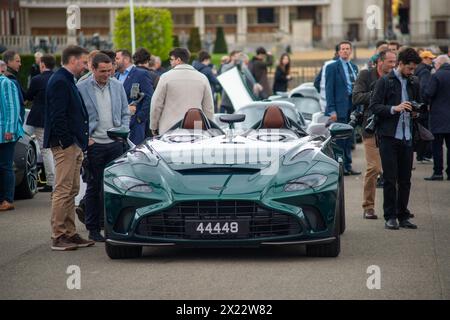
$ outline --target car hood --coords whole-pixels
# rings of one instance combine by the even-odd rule
[[[232,167],[255,167],[262,168],[274,161],[277,161],[292,149],[300,149],[312,144],[317,147],[317,143],[312,143],[310,137],[306,137],[286,142],[268,142],[251,139],[241,136],[235,136],[231,143],[226,136],[219,136],[214,138],[202,139],[194,142],[180,143],[168,143],[161,140],[153,140],[147,145],[153,150],[172,168],[177,171],[180,168],[215,167],[219,166]]]
[[[210,196],[214,199],[238,195],[244,199],[248,197],[253,199],[263,197],[271,187],[283,185],[288,181],[302,176],[319,162],[325,162],[329,164],[330,172],[336,169],[336,164],[319,150],[323,141],[312,140],[308,137],[289,142],[280,143],[255,141],[239,136],[234,138],[233,143],[227,143],[226,137],[222,136],[193,143],[166,143],[160,140],[147,141],[147,147],[153,150],[159,159],[158,165],[151,167],[144,163],[129,163],[133,176],[149,182],[171,194],[170,198],[174,199],[185,196]],[[197,157],[215,155],[220,154],[219,149],[229,152],[237,157],[247,156],[256,150],[266,149],[268,153],[263,155],[259,161],[247,162],[227,161],[227,157],[213,159],[224,159],[225,161],[210,161],[205,158],[198,162],[192,161],[179,161],[188,159],[185,155],[191,153],[194,158],[197,151]],[[306,150],[311,151],[294,164],[286,165],[287,159]],[[182,152],[186,153],[179,157]]]

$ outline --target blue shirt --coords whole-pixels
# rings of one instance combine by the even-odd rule
[[[350,63],[350,61],[346,61],[341,58],[339,60],[341,61],[347,81],[347,87],[349,95],[352,94],[353,88],[353,84],[350,78],[349,69],[349,65],[352,72],[353,76],[356,81],[356,75],[354,70]]]
[[[135,66],[133,65],[129,66],[123,73],[119,73],[119,77],[118,80],[122,83],[124,83],[128,76],[128,75],[133,67]]]
[[[399,140],[405,140],[407,141],[411,140],[411,136],[410,123],[411,117],[410,112],[402,111],[400,115],[399,121],[396,129],[395,138]],[[407,90],[407,79],[403,77],[397,69],[395,68],[394,73],[401,83],[402,89],[402,95],[401,102],[409,101],[409,96]],[[391,113],[394,114],[395,112],[392,106]]]
[[[1,91],[0,100],[0,143],[5,143],[17,141],[24,133],[20,116],[21,107],[20,102],[18,89],[14,82],[9,79],[5,76],[0,74],[0,93]],[[5,140],[5,133],[12,133],[12,140]]]

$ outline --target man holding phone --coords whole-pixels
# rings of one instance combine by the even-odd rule
[[[153,82],[148,72],[138,68],[132,63],[131,53],[126,50],[120,50],[116,52],[116,63],[117,69],[116,78],[123,84],[128,98],[129,110],[131,115],[130,124],[130,135],[129,139],[135,144],[139,144],[143,142],[145,138],[145,127],[148,122],[150,114],[150,104],[153,93]]]

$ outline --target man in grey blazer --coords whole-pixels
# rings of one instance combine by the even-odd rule
[[[100,215],[103,211],[103,172],[107,164],[119,156],[123,153],[123,146],[122,142],[114,141],[107,136],[107,130],[113,127],[129,126],[130,117],[126,93],[121,82],[111,77],[112,68],[112,61],[106,54],[100,53],[93,58],[92,65],[92,75],[84,81],[77,84],[77,86],[86,106],[89,117],[89,140],[87,152],[87,157],[91,174],[87,186],[85,198],[86,206],[86,212],[85,223],[89,233],[89,239],[99,242],[103,242],[104,238],[100,232]]]

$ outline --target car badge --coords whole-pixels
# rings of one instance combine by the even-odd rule
[[[209,189],[217,191],[225,190],[227,188],[224,186],[210,186]]]

